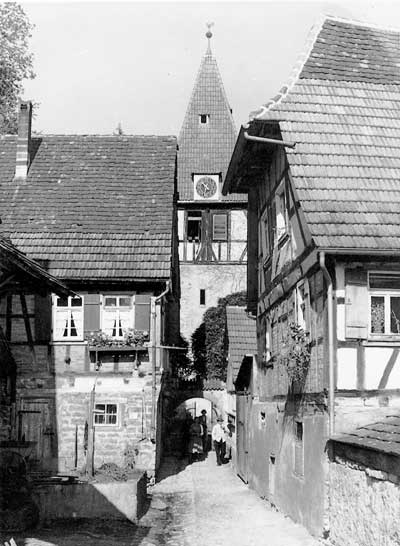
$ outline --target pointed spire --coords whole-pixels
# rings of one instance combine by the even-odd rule
[[[211,39],[213,35],[211,31],[211,29],[214,25],[214,23],[213,22],[210,22],[206,23],[208,30],[206,33],[206,36],[208,40],[208,44],[206,54],[207,55],[211,56],[212,55],[210,42],[211,44]]]

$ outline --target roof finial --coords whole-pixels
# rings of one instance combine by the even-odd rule
[[[210,41],[213,35],[210,29],[214,26],[214,23],[212,22],[207,22],[206,25],[208,29],[207,33],[206,31],[206,36],[208,40],[207,54],[211,55],[211,52]]]

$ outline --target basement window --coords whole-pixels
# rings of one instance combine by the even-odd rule
[[[209,123],[210,115],[208,114],[200,114],[199,117],[199,123],[203,125]]]
[[[117,404],[96,404],[94,412],[94,424],[96,425],[109,426],[113,426],[117,425],[118,408]]]

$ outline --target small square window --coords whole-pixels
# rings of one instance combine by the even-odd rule
[[[117,414],[118,416],[117,408],[117,404],[96,404],[94,412],[94,425],[104,425],[108,426],[117,425]]]
[[[210,115],[208,114],[200,114],[199,116],[199,120],[200,124],[208,124],[209,122]]]

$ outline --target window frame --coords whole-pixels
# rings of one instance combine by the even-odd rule
[[[57,294],[52,294],[52,341],[57,342],[70,341],[82,342],[84,339],[84,308],[85,304],[84,299],[84,295],[80,294],[73,296],[67,296],[67,306],[58,306],[57,303],[60,298]],[[58,337],[56,334],[57,328],[58,309],[66,311],[69,313],[68,318],[68,323],[67,328],[70,335]],[[70,336],[71,327],[72,311],[79,309],[81,314],[81,333],[76,336]],[[72,300],[76,298],[80,298],[81,302],[81,306],[72,306]]]
[[[125,329],[122,327],[120,315],[121,307],[119,303],[120,298],[130,298],[130,304],[129,308],[130,312],[130,321],[131,325],[129,328],[135,328],[135,293],[103,293],[101,297],[102,299],[100,323],[101,332],[102,331],[108,335],[113,339],[118,340],[123,340],[125,335],[124,332]],[[115,319],[118,323],[118,325],[116,321],[116,333],[118,330],[118,335],[108,334],[105,327],[105,313],[110,311],[108,310],[115,310]],[[117,298],[117,306],[106,306],[106,298]],[[123,334],[119,335],[119,330],[121,329],[122,333]],[[122,309],[127,308],[127,306],[122,306]]]
[[[228,212],[214,212],[212,215],[212,241],[215,242],[227,242],[228,240],[228,228],[229,216]],[[217,216],[220,217],[224,217],[225,219],[225,237],[223,238],[216,238],[215,235],[215,219]]]
[[[270,246],[269,223],[269,215],[268,206],[263,211],[260,217],[259,226],[259,250],[258,248],[259,257],[261,256],[264,264],[270,258],[271,250]]]
[[[204,113],[200,113],[199,116],[199,125],[208,125],[210,120],[210,114]],[[202,121],[202,118],[205,117],[205,121]]]
[[[390,311],[391,307],[391,298],[395,297],[400,298],[400,289],[386,288],[370,288],[370,279],[372,275],[377,274],[383,276],[385,275],[398,276],[400,286],[400,275],[395,272],[387,271],[368,271],[368,283],[367,287],[368,293],[368,338],[373,340],[382,339],[400,338],[400,332],[391,332],[391,315]],[[384,332],[372,332],[372,297],[382,297],[384,300]]]
[[[305,463],[304,450],[304,441],[305,431],[304,422],[301,420],[294,420],[294,432],[293,452],[294,456],[293,465],[293,471],[295,475],[300,478],[304,478]],[[301,440],[299,439],[298,434],[298,428],[299,424],[301,427]],[[299,461],[299,454],[301,454],[301,458]]]
[[[120,413],[120,404],[115,402],[111,402],[107,401],[108,402],[101,402],[95,403],[93,414],[93,426],[98,427],[118,427],[119,425],[120,417],[119,419]],[[116,415],[116,423],[106,423],[108,422],[100,423],[96,422],[96,417],[100,415],[104,415],[96,411],[97,406],[105,406],[104,412],[105,422],[107,418],[107,416]],[[107,406],[116,406],[116,413],[107,412]]]
[[[289,229],[286,192],[285,177],[280,183],[275,193],[275,223],[276,243],[278,243],[282,240],[288,235]],[[282,216],[284,226],[280,228],[278,226],[278,216]]]
[[[186,241],[189,242],[200,243],[202,240],[202,232],[203,218],[203,214],[201,210],[188,210],[185,220],[185,231],[184,236]],[[199,237],[189,238],[189,221],[194,221],[198,224],[199,230]],[[193,215],[193,212],[200,213],[199,215]]]
[[[308,332],[307,323],[307,297],[306,286],[304,280],[296,285],[295,298],[296,296],[296,322],[299,327],[301,327],[304,332]]]
[[[199,304],[201,307],[205,307],[206,305],[206,289],[200,288],[199,297]],[[202,294],[204,297],[204,303],[202,303]]]

